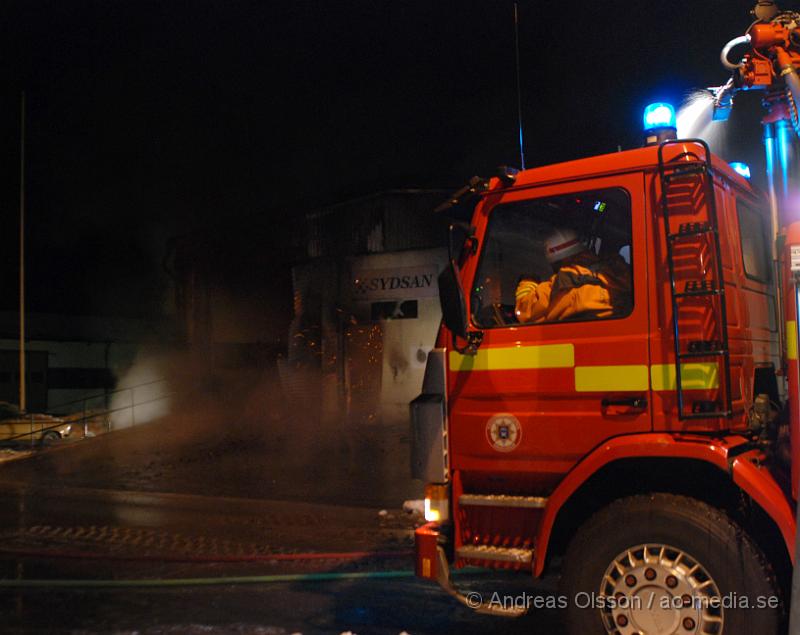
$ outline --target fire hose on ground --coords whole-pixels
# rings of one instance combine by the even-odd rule
[[[365,559],[380,559],[409,558],[413,556],[413,551],[387,551],[371,552],[367,551],[353,552],[321,552],[266,554],[193,556],[189,555],[178,556],[139,554],[134,555],[100,554],[92,552],[54,550],[0,549],[0,556],[12,556],[30,558],[47,558],[141,562],[190,563],[238,563],[255,562],[333,560],[343,561]]]
[[[104,589],[137,587],[141,588],[215,586],[277,583],[331,581],[361,579],[381,579],[414,578],[416,573],[412,570],[393,570],[391,571],[363,572],[327,572],[303,574],[285,574],[194,578],[113,580],[107,579],[6,579],[0,580],[0,588],[9,589],[28,589],[45,588],[80,589],[95,588]]]
[[[415,578],[415,572],[410,569],[364,572],[321,572],[294,574],[280,574],[186,578],[100,579],[0,579],[0,589],[77,589],[153,588],[269,584],[338,581],[345,580]],[[347,561],[367,558],[387,559],[412,556],[412,552],[406,551],[380,552],[348,552],[277,554],[255,554],[250,556],[166,557],[142,555],[138,556],[118,556],[79,552],[16,550],[2,550],[0,554],[21,557],[49,557],[138,561],[187,562],[244,562],[331,560]],[[487,573],[487,570],[468,567],[452,572],[456,575]]]

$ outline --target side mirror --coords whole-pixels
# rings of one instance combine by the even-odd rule
[[[463,339],[467,339],[467,314],[465,298],[458,273],[458,266],[452,258],[438,277],[439,294],[444,323],[453,334]]]

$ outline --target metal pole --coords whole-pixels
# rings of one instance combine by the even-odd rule
[[[775,123],[776,153],[777,157],[776,174],[778,181],[778,194],[779,214],[784,216],[778,221],[785,226],[787,222],[787,216],[796,210],[796,201],[792,200],[797,184],[797,178],[795,174],[797,167],[797,153],[794,130],[791,122],[783,118]]]
[[[776,186],[776,134],[774,122],[765,122],[763,125],[763,140],[765,152],[767,182],[770,213],[772,244],[772,249],[771,253],[773,262],[778,260],[778,254],[776,240],[779,232],[780,224],[777,193]]]
[[[19,407],[22,412],[27,411],[26,396],[26,370],[25,347],[25,294],[24,245],[25,233],[24,228],[25,210],[25,93],[24,90],[21,95],[20,168],[19,233],[19,369]]]
[[[781,283],[782,273],[779,260],[778,241],[780,230],[779,206],[776,185],[777,174],[776,165],[785,153],[778,154],[776,146],[776,136],[775,123],[765,122],[763,126],[763,139],[766,162],[766,170],[770,216],[770,231],[771,257],[773,268],[772,272],[776,283],[775,289],[781,290]],[[778,291],[775,296],[777,315],[784,315],[782,294]],[[785,331],[780,327],[778,331],[779,345],[779,351],[785,351]]]

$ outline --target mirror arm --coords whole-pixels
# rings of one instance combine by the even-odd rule
[[[452,336],[453,348],[460,354],[473,356],[477,354],[477,351],[482,342],[484,334],[482,331],[471,331],[467,333],[466,342],[466,346],[462,347],[458,345],[458,338],[453,332]]]
[[[444,212],[463,203],[467,200],[489,189],[489,179],[485,179],[478,176],[474,176],[469,180],[468,184],[453,194],[443,203],[434,209],[434,213],[439,213]]]

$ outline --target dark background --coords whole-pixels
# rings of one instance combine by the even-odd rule
[[[519,165],[513,14],[512,1],[260,1],[6,0],[0,8],[0,111],[1,309],[16,307],[19,153],[19,92],[27,94],[28,306],[39,311],[152,316],[160,311],[165,287],[160,262],[168,236],[189,233],[212,237],[215,266],[245,291],[277,278],[274,307],[289,312],[287,227],[293,217],[317,206],[389,187],[457,187],[473,174],[488,174],[499,164]],[[727,77],[717,58],[722,45],[748,27],[753,0],[553,2],[520,0],[523,117],[528,167],[639,146],[642,107],[655,100],[678,102],[693,88],[724,83]],[[760,165],[758,97],[745,95],[730,124],[730,157]]]

